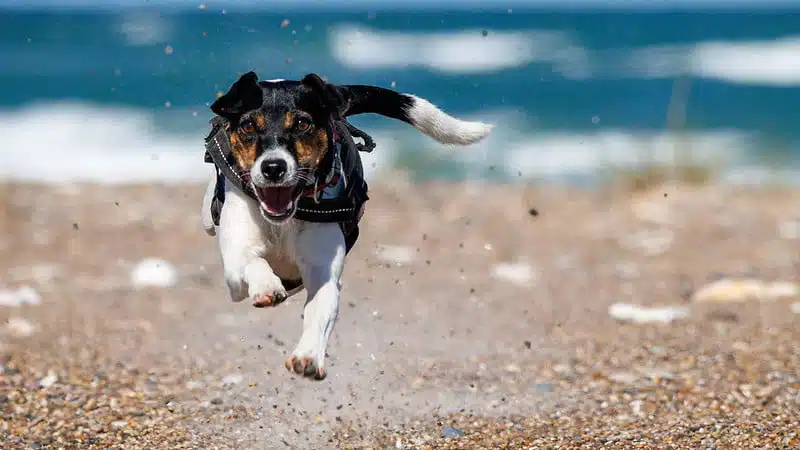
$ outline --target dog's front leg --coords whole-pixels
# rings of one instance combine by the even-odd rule
[[[237,302],[249,297],[255,306],[259,307],[276,305],[286,299],[287,293],[281,281],[264,258],[266,251],[276,243],[266,240],[258,221],[262,220],[257,204],[238,191],[232,188],[226,190],[226,199],[221,215],[217,236],[226,281],[230,291],[231,299]]]
[[[286,362],[287,369],[295,373],[318,380],[324,379],[326,375],[324,364],[326,347],[338,314],[341,279],[345,258],[345,244],[342,232],[338,224],[318,223],[302,223],[298,229],[295,244],[296,257],[301,271],[304,284],[307,291],[307,299],[304,307],[302,335],[290,358]]]

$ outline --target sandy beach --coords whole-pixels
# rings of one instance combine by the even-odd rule
[[[636,192],[627,189],[446,183],[412,184],[398,174],[372,184],[360,240],[348,258],[339,319],[328,349],[328,378],[319,383],[291,376],[282,365],[300,335],[303,292],[273,310],[229,301],[215,241],[201,230],[199,217],[203,186],[1,185],[0,199],[0,447],[11,449],[95,449],[450,448],[454,449],[595,448],[800,448],[800,218],[800,191],[780,187],[672,186]]]

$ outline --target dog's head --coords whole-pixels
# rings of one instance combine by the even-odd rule
[[[491,126],[478,122],[464,122],[449,116],[424,99],[375,86],[353,85],[340,86],[328,83],[315,74],[306,75],[301,81],[277,80],[260,82],[255,72],[248,72],[240,77],[225,94],[218,98],[211,106],[211,111],[227,120],[231,151],[240,168],[249,172],[252,185],[260,203],[262,213],[266,219],[274,223],[283,223],[294,215],[298,199],[303,193],[306,186],[314,182],[314,177],[329,150],[332,121],[354,114],[375,113],[407,122],[422,132],[441,142],[466,145],[482,138],[491,131]]]
[[[253,188],[260,202],[263,215],[270,221],[281,222],[291,217],[295,211],[297,200],[307,185],[314,182],[314,176],[328,151],[331,119],[338,118],[343,101],[333,86],[329,86],[315,74],[308,75],[301,81],[286,81],[259,82],[254,71],[243,75],[231,86],[230,90],[215,101],[211,107],[212,111],[227,120],[227,131],[233,156],[241,169],[248,171]]]

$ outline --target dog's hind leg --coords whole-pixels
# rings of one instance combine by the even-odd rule
[[[264,256],[273,243],[266,240],[257,221],[262,220],[257,205],[240,192],[234,189],[226,190],[226,199],[221,215],[217,238],[222,260],[225,278],[233,301],[237,302],[249,297],[255,306],[259,307],[276,305],[288,297],[281,281],[274,273]]]
[[[295,373],[318,380],[324,379],[327,373],[324,367],[325,353],[329,338],[336,322],[339,308],[340,284],[346,254],[344,238],[338,224],[328,223],[303,223],[298,230],[295,241],[296,257],[308,295],[304,308],[302,335],[290,358],[286,360],[286,368]]]

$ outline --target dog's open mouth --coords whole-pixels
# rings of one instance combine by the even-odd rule
[[[303,191],[303,187],[299,184],[285,186],[276,186],[262,187],[254,186],[255,192],[259,200],[262,213],[269,218],[275,220],[285,220],[291,217],[294,213],[297,206],[297,201]]]

